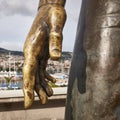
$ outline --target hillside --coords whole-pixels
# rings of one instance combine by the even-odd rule
[[[2,48],[0,48],[0,54],[7,54],[5,55],[9,54],[9,52],[13,55],[17,55],[22,56],[23,54],[23,52],[19,51],[13,51]]]
[[[2,48],[0,48],[0,54],[4,54],[8,55],[9,53],[9,51],[12,55],[16,55],[23,56],[23,52],[21,51],[13,51]],[[62,54],[62,58],[60,59],[66,60],[70,60],[72,57],[72,52],[67,52],[63,51]]]

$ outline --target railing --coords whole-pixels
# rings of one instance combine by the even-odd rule
[[[1,90],[0,93],[0,120],[33,120],[63,120],[64,118],[65,109],[66,95],[67,91],[67,87],[63,87],[59,88],[53,88],[54,94],[51,98],[50,96],[48,102],[46,105],[42,105],[39,100],[36,94],[35,95],[35,99],[32,106],[29,110],[25,110],[23,106],[24,99],[23,95],[23,91],[21,90]]]
[[[13,97],[11,98],[19,97],[23,97],[23,93],[22,89],[18,90],[1,90],[0,93],[0,99],[5,98],[10,98]],[[67,92],[67,87],[55,87],[57,88],[52,88],[53,90],[54,95],[65,95]],[[36,95],[36,94],[35,93],[35,95]]]

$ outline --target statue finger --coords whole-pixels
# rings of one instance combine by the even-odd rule
[[[46,104],[48,100],[47,95],[46,93],[40,85],[37,85],[35,88],[35,90],[38,96],[41,101],[42,104]]]
[[[49,50],[50,58],[54,60],[59,59],[61,57],[62,53],[62,43],[63,37],[62,32],[64,25],[64,24],[66,20],[66,13],[64,8],[60,6],[58,8],[58,6],[56,7],[52,7],[52,8],[49,13],[49,19],[50,27],[49,42]]]
[[[54,34],[50,34],[50,36],[49,41],[50,39],[49,44],[49,49],[50,57],[52,60],[56,60],[60,58],[62,54],[62,36],[61,35],[57,35],[55,32]]]
[[[27,108],[31,107],[32,104],[34,99],[34,92],[35,78],[35,74],[36,64],[36,60],[31,58],[32,57],[28,56],[30,58],[28,62],[26,58],[24,59],[23,72],[23,86],[24,100],[24,107]]]
[[[24,100],[24,108],[26,108],[26,109],[31,107],[32,104],[34,99],[34,90],[32,86],[34,86],[34,83],[30,83],[29,81],[25,81],[23,82],[23,86]]]
[[[33,23],[33,25],[28,35],[24,45],[24,58],[23,75],[23,87],[24,97],[25,101],[24,99],[24,104],[25,108],[29,108],[32,104],[34,99],[34,92],[35,80],[35,76],[38,64],[38,57],[43,53],[41,53],[44,46],[46,42],[47,36],[46,38],[47,31],[46,27],[41,21],[37,26],[37,23]]]
[[[49,97],[53,95],[53,91],[51,86],[49,85],[47,81],[43,81],[42,80],[41,85],[45,91],[48,97]]]
[[[57,82],[56,81],[56,79],[50,75],[45,71],[45,77],[47,80],[52,82],[53,83]]]

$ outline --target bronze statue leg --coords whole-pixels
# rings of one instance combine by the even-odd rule
[[[75,48],[73,58],[68,89],[68,95],[65,120],[120,120],[120,26],[120,0],[86,0],[85,12],[84,13],[80,18],[78,26],[78,32],[76,39],[76,43],[80,43],[79,44],[75,44]],[[86,51],[87,55],[87,63],[83,63],[86,64],[86,73],[84,72],[85,68],[85,67],[82,68],[83,65],[81,64],[85,54],[84,51]],[[84,78],[85,74],[86,74],[87,78],[86,79],[86,86],[84,83],[86,90],[85,92],[81,92],[82,86],[81,86],[83,78]],[[81,28],[82,26],[80,20],[81,22],[84,18],[85,20],[84,25],[82,29]],[[75,66],[76,61],[79,61],[81,66],[77,65]],[[83,38],[80,36],[84,34]],[[73,85],[70,84],[72,83]]]

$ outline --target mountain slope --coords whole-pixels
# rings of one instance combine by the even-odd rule
[[[10,52],[12,55],[16,55],[23,56],[23,52],[21,51],[12,51],[7,49],[1,48],[0,49],[0,54],[4,54],[8,55]],[[66,60],[70,60],[72,57],[72,52],[67,52],[63,51],[62,54],[62,55],[61,59]]]
[[[19,51],[13,51],[2,48],[0,48],[0,54],[7,54],[11,53],[13,55],[18,55],[22,56],[23,54],[23,52]]]

